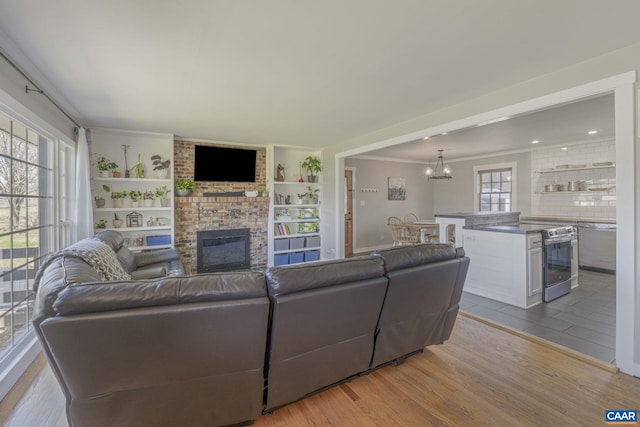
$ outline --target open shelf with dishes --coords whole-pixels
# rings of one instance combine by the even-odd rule
[[[588,170],[607,169],[611,168],[615,168],[615,164],[611,162],[602,162],[607,164],[598,163],[590,165],[567,165],[567,167],[558,167],[546,169],[535,170],[534,172],[540,174],[552,173],[565,172],[570,172]]]

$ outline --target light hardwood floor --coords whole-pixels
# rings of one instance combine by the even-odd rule
[[[460,315],[451,339],[444,344],[427,348],[423,354],[410,357],[399,367],[389,366],[280,409],[257,420],[255,426],[301,427],[308,426],[589,426],[604,425],[604,409],[640,409],[640,379],[620,373],[613,373],[586,363],[557,350]],[[0,403],[0,421],[9,426],[66,426],[63,398],[48,366],[40,358],[15,393]]]

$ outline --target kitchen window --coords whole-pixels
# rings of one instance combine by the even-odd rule
[[[505,168],[478,170],[479,193],[479,211],[485,211],[508,212],[512,211],[512,202],[513,172],[511,167]]]

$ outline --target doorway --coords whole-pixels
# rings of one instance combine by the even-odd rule
[[[347,258],[353,256],[353,210],[354,206],[353,199],[353,176],[355,171],[351,168],[345,168],[344,173],[344,192],[345,196],[344,207],[344,256]]]

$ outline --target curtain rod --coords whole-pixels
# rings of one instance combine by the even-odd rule
[[[29,94],[28,93],[32,91],[36,92],[44,96],[48,100],[73,123],[76,127],[81,128],[81,126],[63,109],[47,94],[42,90],[38,86],[32,79],[28,76],[7,56],[0,49],[0,56],[11,66],[24,78],[33,86],[35,87],[35,89],[29,88],[29,84],[25,86],[25,93]]]

